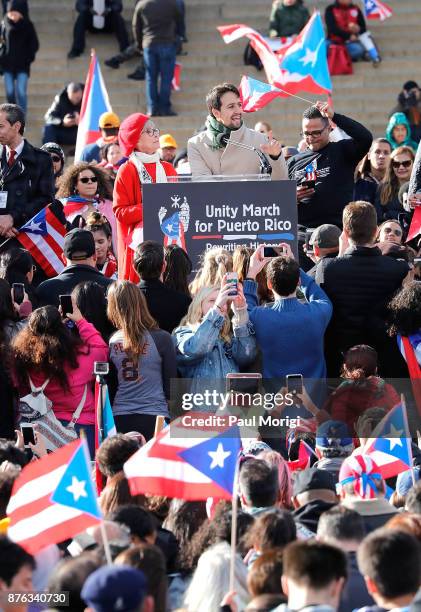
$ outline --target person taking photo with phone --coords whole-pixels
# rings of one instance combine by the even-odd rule
[[[247,277],[244,283],[244,293],[251,322],[254,327],[257,343],[262,353],[264,378],[282,378],[289,374],[301,373],[305,379],[324,379],[326,375],[326,367],[324,355],[324,334],[332,314],[332,306],[328,297],[312,278],[302,271],[294,257],[290,245],[283,243],[277,247],[280,256],[271,258],[264,257],[265,245],[260,245],[251,258]],[[267,265],[267,282],[274,295],[275,301],[269,309],[258,305],[256,275]],[[297,290],[299,286],[305,298],[304,303],[297,299]]]
[[[233,282],[235,273],[231,273],[231,282],[228,282],[228,274],[226,274],[220,287],[216,286],[208,286],[201,289],[194,297],[186,316],[182,320],[180,325],[173,333],[177,354],[178,369],[183,377],[193,379],[192,387],[197,386],[198,391],[203,392],[203,384],[200,379],[224,380],[227,374],[238,372],[253,362],[256,355],[256,342],[249,325],[249,319],[242,286],[238,282]],[[229,315],[231,309],[234,315],[231,322]]]

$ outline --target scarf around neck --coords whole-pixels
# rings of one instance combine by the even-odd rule
[[[135,151],[129,156],[129,160],[134,164],[138,172],[139,178],[141,184],[148,183],[153,183],[153,180],[143,164],[150,163],[156,163],[156,183],[168,183],[166,174],[163,165],[161,164],[158,152],[152,154],[148,154],[137,151]]]
[[[225,148],[230,137],[231,132],[235,131],[240,128],[232,129],[225,126],[220,122],[212,115],[208,115],[206,122],[206,130],[209,137],[212,143],[212,148],[215,149]]]

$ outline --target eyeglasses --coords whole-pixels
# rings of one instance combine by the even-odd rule
[[[52,161],[57,163],[62,161],[60,157],[55,155],[51,155],[51,157]]]
[[[147,128],[141,133],[146,133],[147,135],[152,137],[160,134],[160,130],[159,129],[155,127],[156,128]]]
[[[385,234],[393,234],[397,236],[401,236],[402,234],[402,230],[398,229],[394,229],[389,227],[386,227],[382,229]]]
[[[392,167],[397,169],[397,168],[401,167],[408,168],[412,165],[412,160],[406,160],[401,162],[397,161],[392,161]]]
[[[97,177],[93,176],[91,177],[83,177],[79,178],[79,181],[84,184],[87,184],[91,182],[93,183],[97,183]]]
[[[328,126],[325,126],[324,128],[320,130],[316,130],[309,132],[304,132],[302,131],[300,132],[301,136],[307,139],[311,137],[316,138],[320,137],[323,132],[327,129]]]

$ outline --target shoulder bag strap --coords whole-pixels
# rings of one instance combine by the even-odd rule
[[[30,376],[28,375],[31,391],[34,394],[38,394],[44,391],[50,380],[51,379],[46,379],[42,386],[38,387],[35,387]]]
[[[84,390],[81,400],[75,411],[72,416],[72,418],[69,424],[69,425],[73,425],[77,422],[79,418],[85,403],[87,395],[87,389],[88,385],[86,383]]]

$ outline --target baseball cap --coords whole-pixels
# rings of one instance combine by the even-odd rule
[[[316,447],[323,449],[341,449],[345,450],[349,449],[351,451],[353,447],[353,441],[346,424],[340,421],[331,420],[327,420],[318,427],[316,435]]]
[[[337,226],[330,224],[323,224],[314,230],[311,236],[310,241],[310,245],[316,245],[320,248],[333,248],[339,246],[339,237],[341,234],[341,230]]]
[[[177,144],[174,138],[171,134],[164,134],[162,135],[161,135],[159,140],[160,144],[160,148],[166,148],[168,147],[177,148]]]
[[[139,607],[147,593],[145,576],[141,571],[126,565],[103,566],[89,575],[81,591],[81,596],[87,605],[95,610],[95,612],[131,612]]]
[[[296,472],[293,484],[293,496],[313,490],[321,490],[319,489],[329,490],[336,493],[336,485],[334,476],[330,472],[313,467],[300,471]]]
[[[65,234],[63,252],[66,258],[74,261],[87,259],[95,254],[95,241],[91,232],[83,229],[76,228]]]
[[[120,120],[118,116],[113,112],[109,111],[102,113],[99,119],[99,127],[102,128],[119,128],[120,126]]]
[[[396,491],[399,496],[405,497],[409,491],[414,485],[411,470],[408,470],[399,474],[396,481]],[[418,466],[413,469],[414,478],[416,482],[420,480],[420,467]]]

